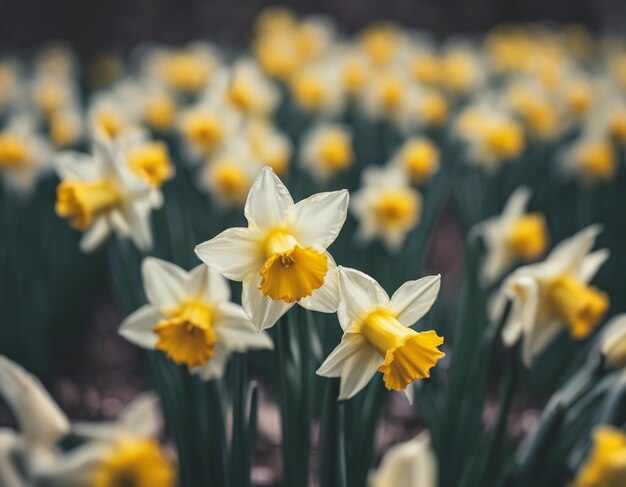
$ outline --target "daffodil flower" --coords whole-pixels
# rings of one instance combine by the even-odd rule
[[[599,133],[594,130],[582,134],[580,138],[569,147],[565,149],[557,156],[556,163],[565,176],[573,178],[586,185],[610,181],[614,178],[618,168],[618,155],[612,142],[607,133]]]
[[[593,445],[590,455],[582,467],[573,483],[573,487],[615,487],[626,484],[626,434],[621,430],[612,426],[602,425],[595,428],[593,435]]]
[[[321,123],[310,130],[304,137],[301,148],[301,165],[316,179],[320,182],[325,182],[340,172],[346,171],[352,165],[354,158],[354,152],[352,146],[352,134],[349,128],[339,124]]]
[[[288,137],[269,122],[261,119],[251,119],[246,123],[245,130],[245,136],[252,149],[254,156],[262,165],[271,167],[279,176],[285,174],[289,167],[293,149],[292,144]]]
[[[241,307],[230,301],[230,289],[226,280],[215,271],[201,264],[188,273],[175,265],[159,259],[146,258],[142,267],[144,287],[149,303],[136,311],[124,320],[118,332],[129,341],[144,348],[162,351],[176,364],[186,365],[191,373],[199,375],[202,379],[208,381],[222,376],[229,356],[234,352],[241,352],[251,349],[270,349],[274,346],[267,333],[258,334]]]
[[[4,356],[0,356],[0,394],[15,416],[20,433],[0,427],[0,485],[12,487],[30,485],[40,470],[47,468],[58,460],[60,453],[55,444],[69,433],[70,425],[65,415],[36,378],[21,367]]]
[[[382,372],[386,389],[404,392],[412,402],[412,389],[408,387],[413,381],[430,377],[430,369],[445,355],[436,348],[443,344],[443,339],[433,331],[418,332],[410,328],[429,311],[439,292],[440,276],[430,276],[404,283],[391,298],[373,278],[359,271],[339,266],[340,301],[338,311],[339,322],[344,332],[341,342],[318,369],[317,374],[328,377],[341,377],[339,400],[349,399],[363,389],[377,371]]]
[[[609,299],[607,294],[588,284],[609,255],[608,249],[604,249],[589,253],[600,230],[599,226],[590,226],[556,246],[543,262],[521,267],[507,277],[492,303],[490,311],[492,321],[497,322],[502,318],[507,301],[512,301],[512,307],[503,330],[503,342],[510,347],[523,336],[522,358],[525,364],[530,367],[535,356],[542,352],[561,330],[568,328],[573,339],[584,339],[598,326],[609,307]]]
[[[424,137],[409,137],[398,150],[392,159],[391,165],[398,167],[406,173],[413,184],[419,185],[423,185],[430,181],[439,170],[440,166],[440,155],[438,147],[430,140]]]
[[[601,344],[601,352],[604,357],[606,366],[610,369],[620,369],[626,367],[626,314],[621,314],[614,317],[607,323],[602,331]]]
[[[298,70],[291,79],[290,86],[292,96],[297,105],[306,112],[321,116],[331,116],[338,115],[343,110],[345,103],[345,94],[341,81],[341,74],[336,64],[325,61],[305,65],[302,69]]]
[[[495,216],[477,225],[475,229],[483,238],[486,249],[486,255],[482,266],[481,278],[484,285],[492,284],[505,274],[518,260],[533,261],[543,254],[549,244],[549,237],[544,215],[537,213],[524,213],[532,192],[524,186],[516,189],[509,198],[503,210],[501,215]]]
[[[437,465],[435,456],[430,443],[430,435],[426,432],[422,432],[412,440],[393,446],[386,452],[377,471],[370,476],[369,487],[437,487]]]
[[[153,245],[149,218],[152,205],[149,185],[132,173],[119,149],[103,138],[97,135],[93,139],[93,156],[71,151],[58,154],[56,170],[62,181],[57,187],[56,213],[63,218],[67,218],[72,226],[84,233],[80,246],[83,251],[89,252],[101,244],[112,230],[124,237],[130,237],[139,249],[148,249]]]
[[[93,97],[88,109],[87,117],[90,125],[107,138],[111,139],[115,139],[118,135],[136,124],[136,120],[129,108],[115,92],[103,92]]]
[[[419,192],[410,186],[409,181],[405,173],[396,167],[387,168],[369,167],[362,172],[363,186],[353,194],[350,209],[359,222],[359,226],[356,234],[358,239],[367,243],[376,238],[380,238],[390,252],[397,252],[403,244],[409,231],[413,229],[418,223],[421,215],[422,200]]]
[[[248,228],[230,228],[212,239],[197,246],[196,253],[200,259],[229,279],[243,282],[242,303],[247,314],[259,330],[269,328],[296,303],[308,309],[325,312],[335,312],[338,303],[335,262],[326,249],[337,237],[345,221],[349,196],[346,190],[316,194],[295,204],[288,190],[269,167],[265,167],[258,176],[249,192],[244,211],[248,224]]]
[[[116,421],[97,423],[76,423],[72,425],[73,434],[88,440],[59,458],[56,463],[38,473],[38,480],[44,485],[62,485],[70,487],[113,486],[131,485],[139,487],[174,487],[176,483],[176,474],[174,464],[157,440],[162,427],[162,418],[157,397],[149,392],[139,396],[124,408]]]

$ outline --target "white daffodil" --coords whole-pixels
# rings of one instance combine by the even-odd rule
[[[31,96],[36,108],[46,119],[53,113],[66,107],[77,105],[78,96],[77,89],[72,78],[64,76],[46,74],[37,76],[33,79],[31,89]]]
[[[57,172],[62,181],[57,187],[57,200],[55,206],[56,213],[63,218],[67,218],[72,226],[84,233],[80,246],[86,252],[93,250],[106,239],[111,230],[125,237],[130,237],[139,249],[149,249],[153,243],[150,226],[150,213],[152,206],[150,186],[131,171],[119,148],[115,147],[111,142],[96,134],[93,138],[93,154],[89,155],[70,151],[60,153],[57,158]]]
[[[594,131],[585,133],[569,147],[565,149],[558,155],[556,160],[557,166],[567,177],[574,178],[583,184],[588,185],[596,183],[611,181],[617,172],[618,166],[618,155],[608,133],[598,133]]]
[[[225,207],[242,207],[245,201],[250,188],[263,165],[255,155],[249,143],[244,137],[234,136],[215,155],[210,157],[202,169],[201,182],[202,186],[215,197],[219,204]]]
[[[417,130],[425,128],[428,129],[435,129],[440,128],[448,121],[449,107],[449,102],[442,92],[437,89],[431,87],[411,86],[408,91],[405,102],[399,111],[395,121],[401,130],[406,133],[413,133]]]
[[[486,75],[487,71],[482,58],[476,47],[467,42],[456,39],[451,39],[443,49],[440,59],[441,81],[448,91],[457,96],[461,97],[466,96],[477,90],[483,86],[487,80]]]
[[[518,188],[511,194],[501,214],[488,219],[477,225],[475,229],[483,238],[486,249],[486,255],[482,264],[481,277],[484,285],[492,284],[505,274],[520,259],[529,262],[534,260],[544,253],[549,243],[549,237],[545,219],[541,213],[526,213],[525,211],[532,192],[528,187],[523,186]]]
[[[19,115],[9,121],[5,128],[0,131],[0,172],[7,188],[21,195],[28,195],[33,189],[39,176],[46,172],[51,166],[52,149],[48,140],[37,133],[34,126],[34,121],[28,117]]]
[[[92,98],[87,111],[87,117],[89,125],[99,131],[105,136],[111,139],[114,139],[121,133],[136,125],[136,121],[130,108],[115,92],[102,92]]]
[[[357,270],[339,266],[339,281],[340,301],[338,311],[339,322],[344,332],[341,342],[318,369],[317,375],[341,378],[339,400],[349,399],[365,387],[377,371],[382,372],[386,389],[404,392],[412,402],[412,389],[408,387],[413,381],[430,377],[430,370],[444,354],[436,348],[443,344],[443,339],[433,331],[418,332],[410,328],[429,311],[439,292],[440,276],[430,276],[404,283],[391,298],[373,278]]]
[[[315,179],[322,183],[327,181],[338,173],[348,170],[354,160],[354,151],[352,145],[352,132],[348,127],[341,124],[325,123],[320,123],[304,135],[300,155],[301,164]]]
[[[252,119],[247,122],[245,129],[245,135],[253,151],[255,158],[260,161],[263,165],[271,167],[279,176],[285,174],[289,167],[293,149],[292,144],[288,137],[269,122],[261,119]]]
[[[123,104],[130,119],[148,126],[157,132],[162,133],[171,130],[175,122],[178,106],[174,92],[158,81],[151,78],[149,79],[126,79],[116,84],[113,88],[115,95]]]
[[[602,331],[601,342],[601,352],[605,359],[606,366],[611,369],[618,369],[626,367],[626,314],[621,314],[614,317],[607,323]]]
[[[191,373],[199,375],[202,379],[208,381],[222,376],[229,356],[234,352],[243,352],[249,349],[271,349],[274,345],[266,333],[259,334],[240,306],[230,302],[230,289],[226,280],[215,271],[204,265],[198,266],[188,273],[175,265],[159,259],[148,258],[143,261],[142,272],[145,291],[149,302],[125,319],[120,328],[119,333],[133,343],[144,348],[162,351],[177,364],[185,364]]]
[[[378,469],[370,478],[369,487],[437,487],[437,462],[430,443],[430,436],[427,432],[423,432],[411,440],[391,447],[385,454]]]
[[[364,242],[369,242],[376,238],[380,238],[391,253],[398,251],[405,241],[407,233],[415,227],[419,221],[421,213],[422,200],[419,192],[410,186],[408,179],[403,171],[394,167],[388,168],[368,167],[363,172],[362,176],[363,186],[353,194],[350,208],[352,212],[359,221],[359,226],[357,232],[357,238]]]
[[[148,132],[144,129],[138,127],[123,132],[115,139],[114,143],[120,150],[130,170],[138,177],[149,185],[151,192],[151,198],[154,208],[160,208],[163,203],[163,196],[161,190],[163,184],[174,177],[175,169],[170,159],[167,146],[164,142],[151,139]]]
[[[345,221],[350,196],[346,190],[315,194],[295,204],[289,192],[271,168],[265,167],[258,176],[251,188],[244,209],[244,214],[248,222],[248,228],[230,228],[208,241],[196,246],[196,253],[200,259],[229,279],[243,282],[242,304],[250,319],[259,330],[269,328],[296,303],[308,309],[324,312],[335,312],[338,303],[335,261],[326,250],[337,237]]]
[[[69,487],[113,486],[131,485],[141,487],[173,487],[177,484],[174,464],[156,440],[162,428],[162,420],[158,398],[149,392],[133,400],[120,414],[117,421],[97,423],[77,423],[73,425],[73,433],[87,441],[64,455],[53,464],[38,473],[38,485],[61,485]]]
[[[530,367],[535,356],[542,352],[561,330],[568,328],[573,339],[585,339],[600,322],[609,307],[609,298],[605,293],[588,284],[608,257],[609,253],[607,248],[590,253],[600,229],[599,226],[590,226],[556,246],[543,262],[519,268],[506,278],[491,307],[490,314],[493,321],[497,322],[501,319],[508,301],[512,301],[512,306],[503,330],[503,341],[508,346],[512,346],[523,336],[522,358],[525,364]]]
[[[334,116],[342,112],[345,104],[345,95],[341,81],[341,74],[336,63],[325,61],[306,65],[295,73],[291,79],[290,86],[292,96],[296,104],[305,112],[321,116]]]
[[[392,158],[391,165],[398,167],[406,173],[413,184],[419,185],[423,185],[430,181],[439,170],[440,166],[440,152],[435,143],[428,139],[420,136],[421,137],[408,137]]]
[[[70,432],[70,426],[66,417],[38,380],[24,369],[4,356],[0,356],[0,394],[15,416],[19,432],[0,428],[0,485],[8,487],[21,487],[30,485],[39,471],[55,463],[59,455],[56,443]]]
[[[51,113],[48,118],[49,136],[57,148],[62,149],[67,149],[77,145],[81,140],[84,134],[84,121],[81,113],[78,107],[74,105],[70,105],[62,108]]]
[[[388,120],[400,124],[404,118],[410,95],[411,89],[411,82],[406,72],[399,69],[387,69],[383,71],[376,71],[368,81],[360,98],[363,110],[366,116],[375,120]]]

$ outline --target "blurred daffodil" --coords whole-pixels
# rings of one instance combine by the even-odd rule
[[[303,134],[303,139],[301,147],[301,164],[312,176],[322,183],[327,181],[339,173],[347,171],[354,162],[354,153],[352,145],[352,133],[349,127],[340,124],[326,123],[320,123],[314,127],[307,133]]]
[[[345,99],[341,78],[341,74],[336,63],[324,62],[306,65],[295,73],[290,82],[291,93],[294,100],[299,107],[306,112],[317,115],[330,116],[339,114],[344,109]]]
[[[398,150],[392,160],[392,164],[404,170],[413,184],[421,186],[429,182],[439,170],[440,166],[440,153],[438,148],[432,141],[425,137],[409,137]]]
[[[50,114],[48,122],[49,124],[49,134],[56,147],[60,149],[66,149],[77,145],[84,134],[84,121],[82,116],[78,109],[72,105],[55,111]]]
[[[559,154],[556,162],[565,175],[576,179],[584,184],[591,184],[610,181],[614,178],[618,168],[617,154],[610,138],[605,134],[594,133],[584,134],[575,142]]]
[[[614,317],[606,324],[602,331],[601,346],[601,352],[605,360],[606,366],[611,369],[618,369],[626,367],[626,315],[622,314]]]
[[[242,304],[250,319],[259,330],[269,328],[296,303],[308,309],[324,312],[335,312],[338,300],[335,263],[326,249],[337,237],[345,221],[349,196],[346,190],[316,194],[295,204],[288,190],[269,167],[264,167],[252,186],[245,205],[244,214],[248,222],[248,228],[229,228],[212,239],[197,246],[196,253],[203,261],[229,279],[243,282]]]
[[[507,301],[512,301],[512,306],[503,330],[503,342],[510,347],[523,336],[522,356],[525,364],[530,367],[534,358],[545,349],[554,338],[564,329],[569,329],[571,338],[579,340],[586,338],[600,323],[609,307],[608,294],[588,284],[609,256],[608,250],[604,249],[589,253],[600,230],[598,226],[590,226],[556,246],[543,262],[519,268],[506,278],[499,293],[492,304],[491,316],[494,321],[498,321],[503,314]]]
[[[572,487],[617,487],[626,484],[626,434],[621,430],[611,426],[603,425],[595,428],[593,432],[593,445],[588,458],[581,468],[574,482]]]
[[[430,377],[430,369],[445,355],[436,348],[443,344],[443,339],[433,331],[418,332],[410,328],[429,311],[438,294],[440,285],[440,276],[430,276],[403,284],[391,298],[373,278],[359,271],[339,266],[340,301],[338,311],[339,322],[344,332],[341,342],[326,359],[317,372],[321,376],[341,378],[339,400],[349,399],[365,387],[377,371],[382,372],[386,389],[405,392],[412,402],[412,389],[408,387],[413,381]]]
[[[126,106],[121,99],[117,97],[115,93],[111,92],[103,92],[92,99],[88,109],[88,121],[90,126],[94,127],[108,138],[113,139],[123,132],[133,126],[135,122],[132,118]]]
[[[394,167],[389,168],[367,167],[362,174],[363,186],[353,194],[350,209],[359,222],[356,237],[365,242],[369,242],[376,238],[381,239],[390,252],[397,252],[403,244],[407,235],[418,223],[421,215],[422,199],[420,193],[410,186],[408,178],[404,172]]]
[[[276,87],[271,80],[267,79],[256,63],[250,59],[241,59],[234,64],[227,79],[226,95],[231,104],[248,116],[267,117],[271,116],[279,100],[279,93]]]
[[[250,349],[270,349],[274,346],[267,333],[258,333],[240,306],[230,301],[230,289],[227,281],[214,270],[202,264],[188,272],[173,264],[156,258],[146,258],[143,263],[142,272],[144,287],[149,303],[139,309],[125,319],[118,332],[131,342],[144,348],[162,351],[178,365],[186,365],[191,374],[198,374],[205,382],[222,376],[229,356],[234,352],[243,352]]]
[[[260,119],[254,119],[248,121],[244,130],[246,138],[252,149],[255,158],[263,165],[270,167],[280,176],[286,173],[289,167],[293,150],[292,144],[288,137],[268,121]]]
[[[57,187],[56,214],[69,220],[72,226],[84,233],[80,246],[83,251],[89,252],[101,244],[112,230],[121,236],[130,237],[139,249],[148,249],[153,244],[149,217],[153,203],[150,186],[130,169],[120,149],[99,135],[93,137],[93,154],[89,155],[70,151],[60,153],[57,157],[57,172],[62,181]]]
[[[372,75],[364,89],[361,97],[361,101],[364,112],[368,117],[377,120],[388,120],[397,123],[401,120],[405,113],[410,94],[410,81],[404,71],[396,69],[388,69],[383,71],[377,71]]]
[[[501,278],[519,259],[528,262],[535,260],[544,253],[549,243],[549,236],[545,218],[541,213],[526,213],[526,207],[531,195],[530,189],[526,187],[519,187],[510,196],[501,214],[488,219],[478,225],[476,229],[483,237],[486,249],[486,255],[482,267],[481,277],[484,285],[489,285]]]

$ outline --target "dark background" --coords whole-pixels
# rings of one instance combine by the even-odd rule
[[[0,0],[0,50],[5,52],[15,50],[30,50],[49,40],[67,40],[84,58],[107,49],[123,52],[144,41],[156,40],[175,44],[198,38],[217,40],[230,46],[239,46],[248,42],[253,19],[264,6],[278,3],[261,0],[7,0]],[[473,33],[483,31],[501,22],[549,20],[581,23],[595,31],[610,32],[624,32],[626,28],[626,0],[295,0],[290,2],[277,2],[292,7],[299,12],[318,12],[331,14],[346,32],[356,31],[373,19],[387,19],[399,21],[408,26],[427,29],[442,37],[457,33]]]

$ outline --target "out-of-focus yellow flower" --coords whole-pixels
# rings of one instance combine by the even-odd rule
[[[626,315],[622,314],[614,317],[606,324],[602,331],[601,348],[601,352],[604,357],[606,366],[611,369],[618,369],[626,367]]]
[[[270,35],[293,30],[297,24],[297,19],[295,13],[289,8],[282,6],[271,6],[263,9],[256,18],[254,26],[255,33],[258,35]]]
[[[290,87],[292,95],[296,103],[304,110],[319,115],[336,115],[342,111],[344,104],[344,95],[339,71],[336,63],[323,63],[321,64],[307,65],[296,73],[290,81]]]
[[[491,218],[479,224],[476,229],[483,237],[486,249],[486,255],[482,267],[481,277],[484,285],[490,285],[502,277],[519,259],[529,262],[535,260],[544,253],[549,243],[549,235],[544,215],[537,213],[524,213],[532,192],[526,187],[519,187],[513,192],[500,215]]]
[[[81,249],[86,252],[91,251],[106,239],[111,230],[122,236],[129,236],[140,249],[149,249],[152,244],[149,215],[153,204],[149,185],[131,172],[120,149],[96,134],[94,138],[93,156],[72,152],[63,152],[58,155],[56,168],[61,181],[57,188],[56,214],[63,218],[67,218],[72,226],[84,233],[81,243]]]
[[[335,35],[335,27],[333,22],[330,18],[320,15],[313,15],[303,18],[293,31],[293,41],[297,49],[299,57],[306,61],[317,59],[327,52],[334,41]]]
[[[437,468],[436,459],[430,443],[430,436],[427,432],[423,432],[411,440],[391,447],[385,454],[378,469],[370,478],[369,487],[437,487]]]
[[[421,215],[422,201],[420,193],[409,185],[409,181],[405,173],[397,168],[389,168],[367,167],[362,174],[362,187],[353,194],[350,208],[352,212],[359,221],[359,225],[356,236],[362,241],[367,242],[379,237],[391,253],[399,251],[405,240],[406,236],[418,223]]]
[[[453,44],[443,51],[440,62],[441,76],[441,82],[450,92],[458,96],[465,96],[482,85],[485,79],[484,72],[484,68],[480,59],[474,48],[470,46],[461,44],[457,45]]]
[[[485,51],[488,57],[490,63],[496,72],[514,72],[526,70],[531,63],[536,49],[530,37],[520,28],[513,26],[502,26],[489,33],[485,38]]]
[[[604,135],[588,134],[584,134],[574,144],[559,155],[557,162],[562,170],[568,175],[576,178],[583,183],[588,184],[612,180],[617,170],[617,155],[614,147],[610,139]]]
[[[558,109],[554,100],[550,99],[541,86],[529,80],[521,79],[514,82],[508,86],[504,93],[505,100],[512,110],[520,116],[524,121],[531,135],[533,135],[543,140],[551,140],[561,133],[563,122]]]
[[[89,125],[97,130],[110,139],[114,139],[121,133],[127,130],[135,124],[127,107],[122,100],[113,92],[105,92],[94,97],[89,106],[88,111],[88,117]]]
[[[371,75],[371,66],[367,59],[362,52],[356,49],[351,45],[346,45],[338,47],[341,78],[344,90],[353,97],[360,93],[366,84],[368,79]]]
[[[383,67],[389,65],[396,57],[400,51],[405,39],[401,27],[391,22],[382,22],[368,26],[361,35],[359,42],[362,49],[367,55],[373,64],[379,67]]]
[[[593,447],[585,463],[581,468],[574,482],[572,487],[617,487],[626,484],[626,434],[621,430],[612,426],[602,425],[595,428],[593,432]]]
[[[433,86],[439,84],[442,79],[442,65],[437,55],[431,51],[418,50],[411,57],[411,63],[409,67],[412,78],[419,83],[426,85]]]
[[[426,314],[436,299],[440,285],[440,276],[430,276],[403,284],[391,298],[373,278],[359,271],[339,266],[340,302],[338,312],[339,321],[344,333],[341,342],[318,369],[317,374],[328,377],[341,377],[339,400],[349,399],[366,386],[376,371],[382,372],[386,389],[405,392],[411,402],[413,397],[412,389],[408,387],[413,381],[430,377],[430,369],[445,355],[436,348],[443,344],[443,339],[433,331],[417,332],[410,327]]]
[[[410,83],[405,72],[398,70],[375,71],[367,84],[361,97],[362,105],[366,115],[374,119],[383,119],[396,121],[404,116],[409,98],[410,90]]]
[[[522,354],[525,365],[530,366],[535,356],[545,349],[561,330],[568,329],[572,338],[578,340],[586,338],[600,323],[609,307],[609,299],[607,294],[588,284],[610,253],[605,249],[590,253],[600,229],[596,226],[591,226],[557,245],[543,262],[518,268],[505,280],[499,293],[493,302],[490,312],[493,321],[497,322],[502,317],[507,301],[512,301],[513,305],[503,330],[503,341],[510,347],[524,335]]]
[[[440,163],[440,153],[438,147],[430,140],[424,137],[409,137],[403,144],[397,152],[392,160],[392,164],[399,166],[406,172],[413,184],[420,185],[424,185],[439,171]]]
[[[160,93],[155,93],[149,96],[145,99],[144,112],[144,117],[145,121],[149,126],[158,131],[165,131],[171,128],[175,119],[176,113],[176,104],[173,98],[164,92]]]
[[[289,80],[301,65],[297,48],[293,42],[292,33],[281,31],[270,35],[263,35],[256,40],[253,47],[256,58],[263,70],[270,76],[283,80]]]
[[[247,123],[245,134],[252,149],[255,158],[263,165],[271,167],[279,176],[285,174],[289,167],[293,150],[292,145],[288,137],[284,134],[280,132],[268,121],[258,119],[256,120],[251,120]]]
[[[306,308],[324,312],[336,312],[337,298],[336,265],[326,249],[336,238],[345,221],[349,196],[346,190],[316,194],[295,204],[287,189],[269,167],[265,167],[258,176],[249,192],[244,211],[249,224],[248,228],[229,228],[212,239],[197,246],[196,253],[199,258],[229,279],[243,282],[242,305],[253,323],[260,330],[272,327],[281,316],[297,303]]]
[[[33,82],[32,91],[32,96],[35,103],[39,110],[48,118],[53,113],[71,105],[75,105],[75,97],[74,88],[69,78],[48,75],[36,77]]]
[[[433,129],[442,127],[448,119],[449,105],[447,100],[439,90],[432,88],[412,87],[409,91],[408,100],[405,107],[401,111],[397,120],[400,126],[411,132],[416,127]]]
[[[38,53],[34,62],[35,70],[39,75],[70,78],[74,73],[77,65],[77,60],[74,52],[66,45],[59,43],[47,46]]]
[[[57,148],[65,149],[77,144],[83,134],[83,120],[79,112],[74,108],[65,108],[52,112],[49,117],[49,131],[50,137]]]
[[[325,182],[340,172],[348,171],[354,160],[354,153],[352,145],[352,133],[348,127],[340,124],[320,123],[305,134],[301,149],[301,163],[319,182]]]

